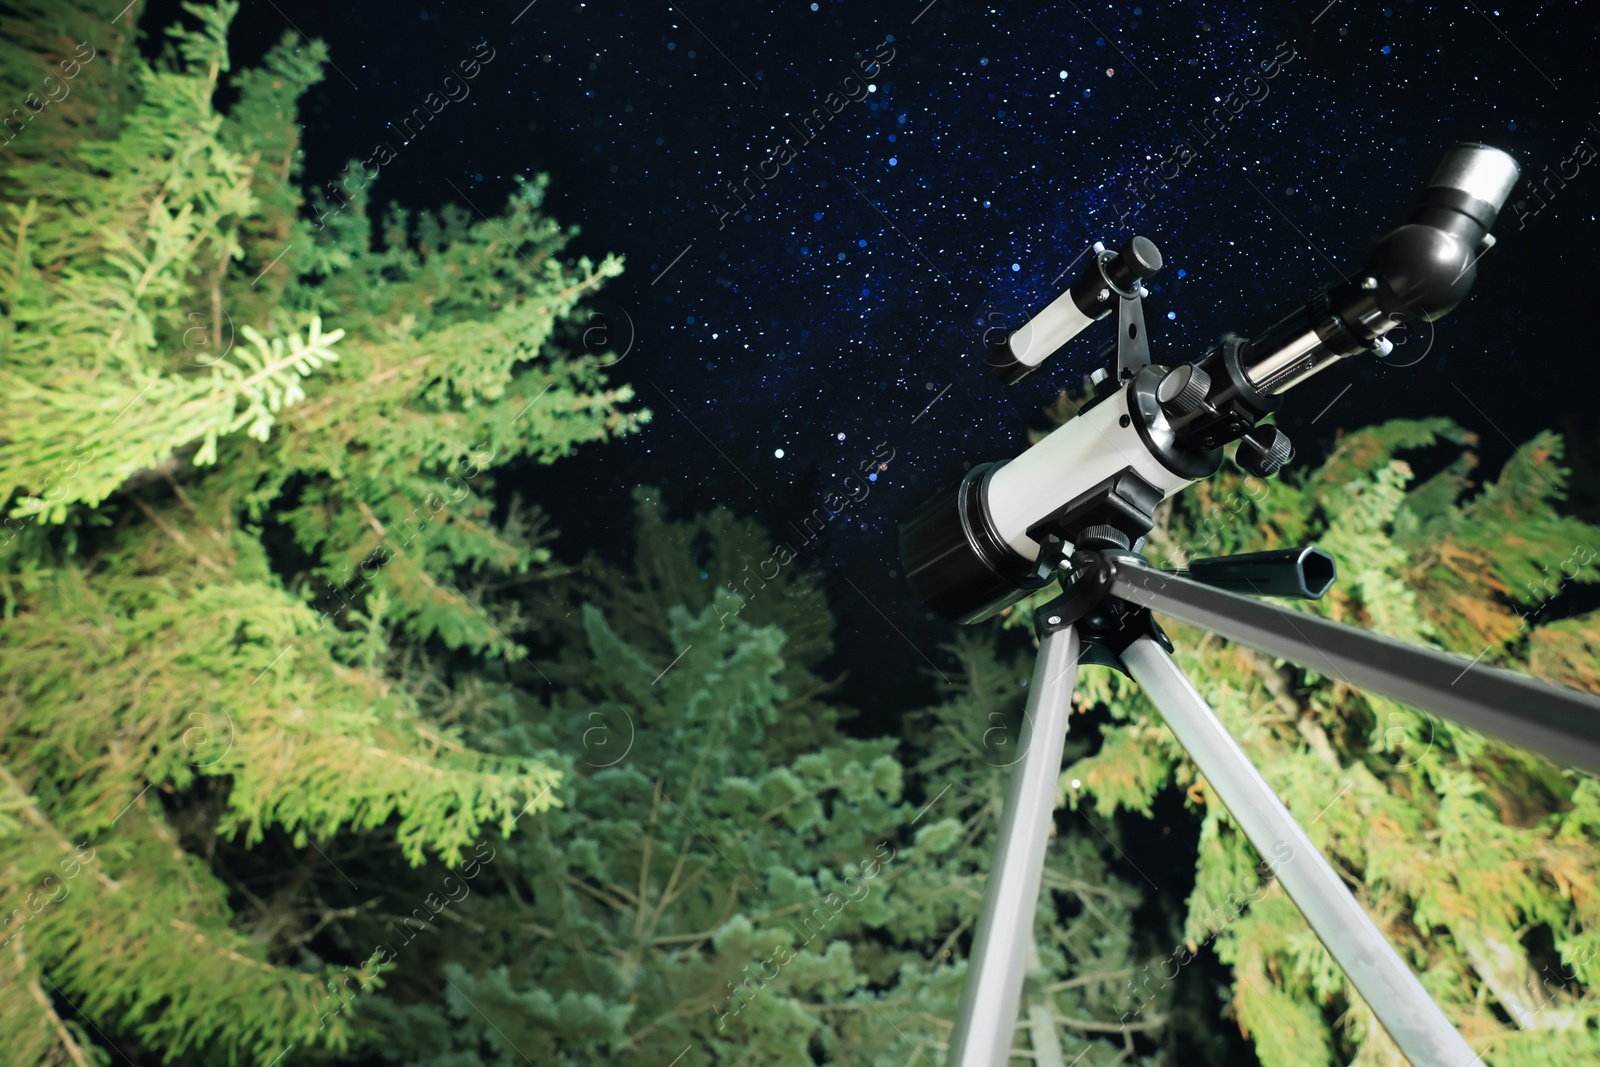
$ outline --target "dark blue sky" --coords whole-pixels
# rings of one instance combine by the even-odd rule
[[[528,486],[567,534],[565,553],[625,544],[629,486],[654,482],[683,510],[721,504],[780,529],[798,522],[881,442],[895,452],[867,498],[846,510],[815,549],[840,616],[844,664],[897,685],[934,659],[950,628],[926,619],[893,573],[895,523],[969,463],[1018,452],[1029,416],[1089,369],[1111,326],[1079,339],[1027,382],[1006,390],[985,377],[976,345],[986,325],[1016,326],[1066,284],[1061,274],[1094,239],[1118,243],[1135,230],[1156,239],[1168,261],[1146,306],[1158,363],[1192,360],[1223,330],[1253,331],[1345,269],[1408,208],[1442,149],[1459,140],[1483,140],[1513,152],[1535,178],[1599,139],[1596,64],[1600,8],[1554,3],[1156,3],[786,2],[769,11],[752,4],[536,0],[489,4],[346,4],[249,0],[236,26],[236,48],[247,63],[288,26],[328,42],[334,68],[306,102],[306,181],[319,185],[381,141],[398,149],[375,194],[421,208],[464,198],[494,213],[518,174],[551,173],[550,212],[583,228],[576,251],[626,255],[628,272],[602,294],[637,326],[633,347],[616,371],[656,413],[647,432],[528,475]],[[1440,325],[1426,356],[1403,369],[1349,362],[1295,392],[1280,419],[1308,462],[1336,430],[1396,416],[1449,415],[1481,433],[1492,470],[1518,441],[1590,411],[1599,382],[1585,291],[1596,277],[1598,159],[1540,207],[1506,211],[1470,302]],[[481,40],[494,50],[465,100],[449,105],[407,145],[386,124],[420,103]],[[1126,188],[1185,143],[1197,153],[1158,194],[1136,201]],[[1250,99],[1208,142],[1196,129],[1231,91]],[[769,182],[747,185],[741,211],[725,183],[759,166]],[[788,138],[795,158],[764,164]]]

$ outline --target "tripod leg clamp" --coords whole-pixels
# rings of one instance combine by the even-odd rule
[[[1034,615],[1036,632],[1042,636],[1073,626],[1077,627],[1082,642],[1081,663],[1110,667],[1128,674],[1120,656],[1138,637],[1149,636],[1171,654],[1173,646],[1148,609],[1110,595],[1114,572],[1100,552],[1085,551],[1073,554],[1068,571],[1061,576],[1062,594],[1036,609]]]

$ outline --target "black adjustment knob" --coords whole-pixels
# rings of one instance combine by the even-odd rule
[[[1109,369],[1102,367],[1096,369],[1090,373],[1089,378],[1092,392],[1096,398],[1104,397],[1115,391],[1120,387],[1121,383],[1112,378]]]
[[[1208,374],[1197,366],[1185,365],[1177,368],[1163,378],[1157,388],[1157,399],[1162,409],[1169,417],[1178,418],[1200,410],[1210,389],[1211,382]]]
[[[1236,464],[1248,473],[1266,479],[1276,473],[1294,457],[1294,450],[1287,436],[1275,426],[1256,427],[1241,439],[1235,457]]]
[[[1128,549],[1130,544],[1126,535],[1115,527],[1108,525],[1091,525],[1080,531],[1074,544],[1075,550],[1086,551],[1084,550]]]

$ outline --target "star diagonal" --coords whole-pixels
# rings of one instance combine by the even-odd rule
[[[252,282],[252,287],[261,280],[261,279],[293,246],[292,242],[284,247],[278,254],[257,276]]]
[[[147,384],[135,397],[134,400],[129,402],[112,422],[113,426],[121,418],[154,383]]]
[[[1468,673],[1489,650],[1493,647],[1492,643],[1485,646],[1483,650],[1469,662],[1451,683],[1452,686]]]
[[[694,242],[692,240],[657,276],[650,284],[653,286],[661,280],[683,257],[692,246]]]
[[[1320,811],[1316,817],[1312,819],[1310,825],[1314,825],[1339,799],[1350,788],[1352,783],[1345,785],[1333,799]]]
[[[108,826],[114,825],[155,783],[150,783],[111,820]]]
[[[535,804],[536,804],[550,791],[550,787],[546,786],[535,798],[527,803],[522,810],[512,822],[513,827],[524,816],[530,812]]]
[[[556,383],[553,381],[548,385],[513,418],[512,423],[513,425]]]
[[[1313,424],[1317,421],[1331,409],[1334,404],[1348,392],[1354,383],[1349,383],[1334,398],[1316,417],[1311,420]]]

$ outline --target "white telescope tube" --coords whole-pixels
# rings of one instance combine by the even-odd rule
[[[1155,457],[1132,424],[1135,417],[1129,410],[1132,382],[1087,411],[1068,421],[1041,441],[995,471],[988,485],[987,506],[998,535],[1027,560],[1037,559],[1040,545],[1026,534],[1029,527],[1064,504],[1128,467],[1168,497],[1194,481],[1172,472]]]
[[[1036,367],[1096,320],[1085,314],[1078,306],[1070,289],[1063,292],[1032,319],[1010,335],[1007,342],[1015,361],[1029,367]]]

